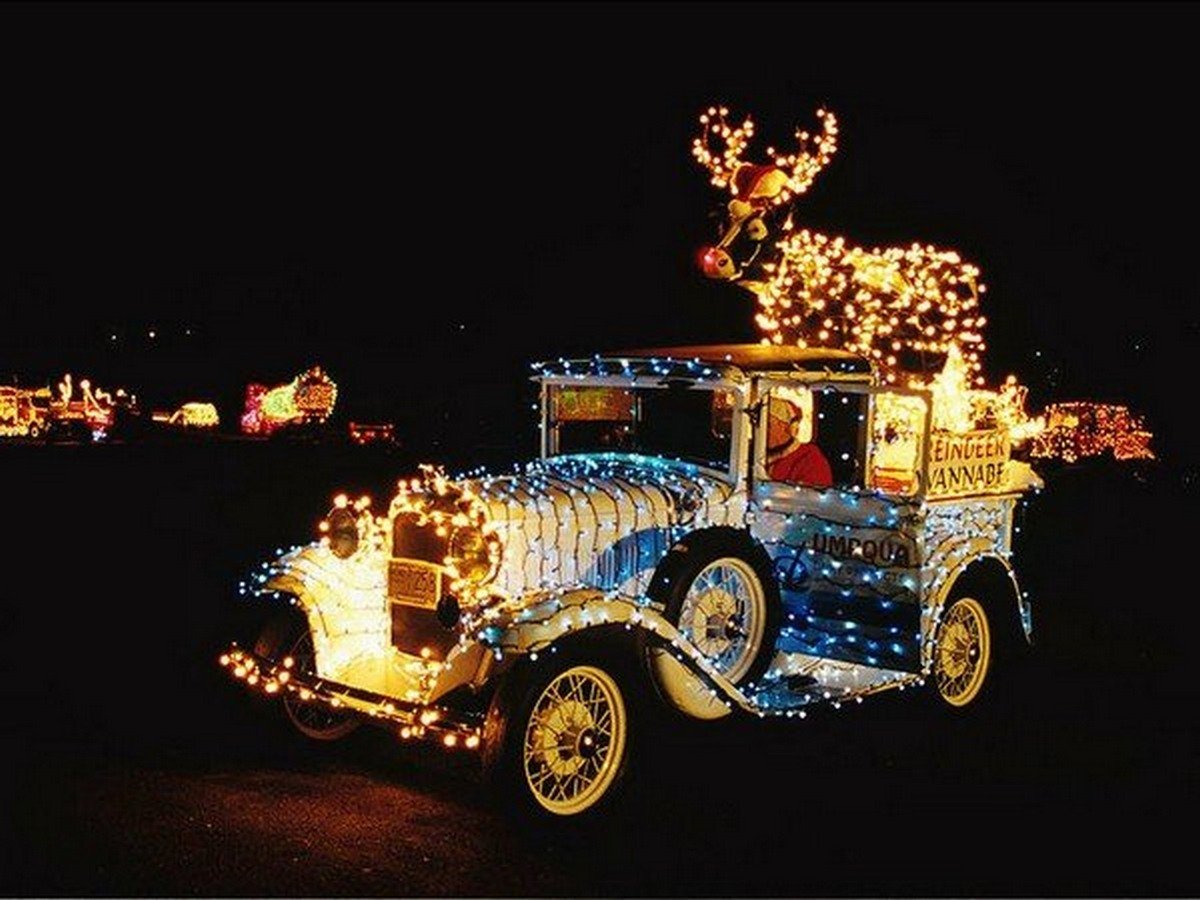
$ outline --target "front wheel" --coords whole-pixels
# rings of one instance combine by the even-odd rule
[[[292,670],[298,674],[312,676],[316,674],[316,659],[311,633],[307,623],[297,616],[285,615],[271,621],[263,631],[256,646],[256,652],[279,662],[290,657],[293,661]],[[287,718],[296,730],[309,739],[326,742],[340,740],[355,731],[362,724],[357,717],[334,709],[322,701],[311,699],[303,700],[297,692],[283,691],[282,701]]]
[[[611,801],[624,777],[629,755],[632,712],[631,699],[613,672],[605,665],[573,656],[534,664],[512,697],[514,702],[493,704],[490,727],[500,733],[493,773],[503,789],[524,811],[545,818],[585,817]]]

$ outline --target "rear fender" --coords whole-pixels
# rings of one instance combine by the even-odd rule
[[[927,614],[923,620],[922,662],[927,672],[932,663],[933,635],[937,623],[955,587],[965,579],[980,579],[995,587],[1000,596],[993,598],[1001,607],[994,612],[1004,615],[1010,612],[1018,617],[1022,634],[1027,643],[1032,643],[1032,619],[1030,606],[1023,597],[1014,571],[1008,559],[998,553],[983,551],[981,547],[972,547],[969,542],[964,542],[958,561],[936,585],[926,609]],[[990,546],[986,541],[980,543]]]

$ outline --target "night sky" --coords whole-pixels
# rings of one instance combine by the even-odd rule
[[[0,69],[4,80],[0,378],[28,383],[71,371],[135,390],[149,407],[216,398],[232,422],[246,380],[283,381],[317,361],[336,377],[345,416],[396,420],[413,446],[430,434],[502,444],[526,398],[520,389],[530,359],[638,345],[755,339],[750,295],[701,278],[694,252],[716,234],[720,198],[689,154],[698,112],[715,101],[755,115],[762,138],[780,145],[824,103],[840,116],[841,150],[796,211],[797,222],[868,245],[923,241],[957,249],[984,270],[992,378],[1016,371],[1030,384],[1036,404],[1056,399],[1121,400],[1147,415],[1158,448],[1194,485],[1196,445],[1185,433],[1182,380],[1200,347],[1194,239],[1194,12],[1184,7],[1124,6],[499,5],[364,7],[6,7],[0,14]]]

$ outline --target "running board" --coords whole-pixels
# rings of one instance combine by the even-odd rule
[[[876,668],[801,654],[779,654],[765,677],[750,692],[749,700],[755,711],[762,715],[770,714],[803,717],[809,707],[828,704],[838,708],[845,702],[860,702],[863,697],[891,689],[903,689],[923,683],[922,676],[908,672]]]
[[[578,633],[599,626],[616,626],[643,631],[702,683],[714,699],[757,716],[804,714],[804,708],[820,704],[840,704],[886,690],[920,683],[921,675],[795,653],[778,653],[767,675],[757,683],[740,688],[725,678],[697,648],[663,615],[660,607],[643,599],[582,587],[532,604],[509,617],[497,617],[477,634],[480,640],[498,652],[528,654],[534,658],[570,632]],[[800,675],[812,680],[800,687],[787,678]]]

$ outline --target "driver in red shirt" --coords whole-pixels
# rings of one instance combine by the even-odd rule
[[[820,487],[832,486],[832,473],[828,462],[821,450],[815,444],[801,441],[799,437],[803,414],[799,407],[783,398],[771,397],[769,404],[769,415],[767,433],[767,469],[770,480]]]

